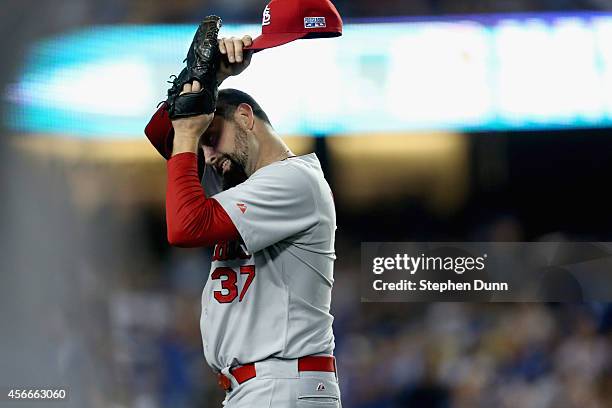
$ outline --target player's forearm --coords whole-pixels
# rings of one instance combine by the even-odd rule
[[[175,130],[173,145],[173,149],[172,156],[174,156],[183,153],[192,153],[197,154],[199,136],[196,136],[191,134],[185,133]]]
[[[240,236],[231,220],[225,211],[215,199],[207,199],[198,178],[197,165],[197,157],[194,153],[188,152],[175,155],[168,161],[168,173],[166,203],[166,215],[168,240],[171,245],[185,247],[211,246],[220,241],[238,240]]]

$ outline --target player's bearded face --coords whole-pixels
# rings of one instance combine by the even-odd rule
[[[245,170],[248,158],[248,149],[247,134],[237,123],[235,127],[234,146],[234,152],[227,154],[223,154],[218,161],[221,165],[222,186],[224,191],[243,182],[248,178]]]

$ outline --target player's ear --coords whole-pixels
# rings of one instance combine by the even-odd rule
[[[252,107],[246,103],[240,103],[236,109],[235,115],[235,119],[249,130],[253,130],[255,119]]]

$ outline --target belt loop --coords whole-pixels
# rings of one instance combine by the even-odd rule
[[[338,383],[339,381],[338,370],[337,361],[335,357],[335,356],[332,355],[334,368],[336,379]]]

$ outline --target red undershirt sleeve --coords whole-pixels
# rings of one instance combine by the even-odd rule
[[[168,242],[172,245],[182,247],[189,247],[212,246],[218,242],[240,240],[240,235],[227,213],[219,203],[213,198],[207,198],[198,177],[197,160],[196,154],[188,152],[175,155],[168,160],[167,165],[168,173],[166,199],[166,214]]]

